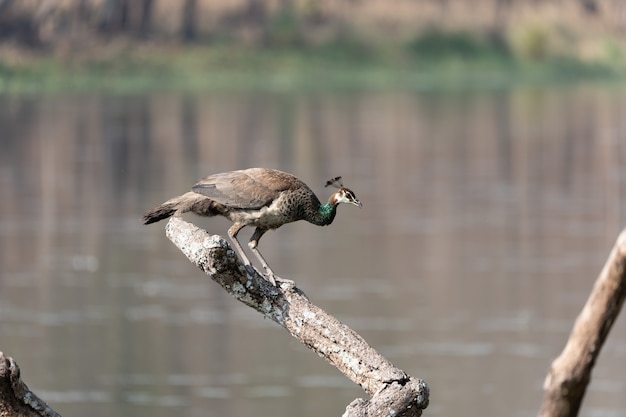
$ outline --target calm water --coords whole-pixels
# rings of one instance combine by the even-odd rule
[[[273,167],[296,173],[324,199],[330,194],[321,184],[339,174],[365,205],[363,209],[342,205],[334,224],[322,229],[305,223],[289,225],[264,237],[260,248],[278,275],[296,280],[313,301],[349,325],[400,368],[429,382],[433,396],[424,416],[533,416],[540,406],[542,382],[552,359],[558,354],[626,218],[626,88],[583,86],[569,89],[500,91],[496,93],[430,94],[395,92],[287,94],[218,94],[204,95],[0,97],[0,212],[0,349],[17,360],[27,383],[65,417],[82,416],[339,416],[350,401],[366,394],[280,328],[234,300],[193,266],[164,236],[164,223],[144,227],[139,220],[143,212],[168,198],[188,190],[195,180],[210,173],[253,166]],[[626,417],[626,324],[622,313],[605,345],[581,414],[587,416]],[[190,218],[211,232],[226,235],[227,220]]]

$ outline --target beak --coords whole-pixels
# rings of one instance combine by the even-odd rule
[[[362,204],[359,200],[355,200],[353,203],[353,204],[359,206],[357,207],[362,208],[363,205]]]

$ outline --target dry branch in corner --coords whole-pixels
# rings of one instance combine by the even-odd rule
[[[591,372],[602,347],[614,322],[618,316],[626,295],[626,228],[620,235],[607,261],[598,278],[586,303],[576,321],[566,345],[559,357],[554,360],[544,384],[544,398],[539,417],[575,417],[578,413],[588,384],[591,378]]]
[[[61,417],[42,400],[35,395],[21,379],[20,370],[16,362],[11,357],[5,356],[3,352],[0,352],[0,417]]]
[[[379,416],[394,416],[419,417],[428,404],[429,392],[426,382],[412,377],[394,366],[370,346],[354,331],[310,302],[304,293],[292,284],[280,282],[276,288],[256,271],[241,264],[226,241],[221,236],[211,236],[205,231],[177,217],[173,217],[168,222],[166,229],[167,236],[191,261],[237,299],[282,326],[305,345],[316,352],[362,388],[372,397],[368,400],[356,399],[347,408],[344,417]]]

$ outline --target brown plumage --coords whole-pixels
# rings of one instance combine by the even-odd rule
[[[271,282],[275,284],[275,275],[257,248],[260,239],[265,232],[291,222],[302,220],[321,226],[332,224],[339,203],[348,203],[363,207],[353,192],[342,185],[340,176],[327,182],[326,186],[333,185],[339,188],[330,197],[326,204],[321,204],[317,197],[306,184],[293,175],[277,170],[262,168],[252,168],[244,170],[234,171],[211,175],[201,180],[192,187],[192,191],[171,199],[146,213],[143,217],[144,224],[154,223],[174,215],[190,212],[203,216],[222,215],[234,223],[228,230],[228,234],[245,264],[251,265],[237,238],[238,233],[244,226],[256,226],[255,230],[248,245],[263,266]]]

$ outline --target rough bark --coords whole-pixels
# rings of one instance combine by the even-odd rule
[[[567,343],[559,357],[554,360],[544,383],[544,399],[538,417],[573,417],[578,414],[587,386],[591,378],[591,372],[605,340],[613,324],[619,313],[626,296],[626,228],[620,235],[604,267],[599,276],[587,301],[576,321]]]
[[[205,231],[175,216],[167,224],[166,231],[168,238],[197,266],[237,299],[282,326],[292,335],[325,359],[361,387],[372,397],[368,400],[357,399],[347,407],[344,417],[369,416],[420,416],[428,404],[429,396],[428,386],[424,381],[412,377],[394,366],[366,343],[357,333],[310,302],[304,293],[291,283],[280,283],[276,288],[255,270],[242,265],[227,242],[221,236],[211,236]]]
[[[0,352],[0,417],[61,417],[42,400],[35,395],[21,379],[20,370],[18,366],[11,357],[5,356],[3,352]]]

